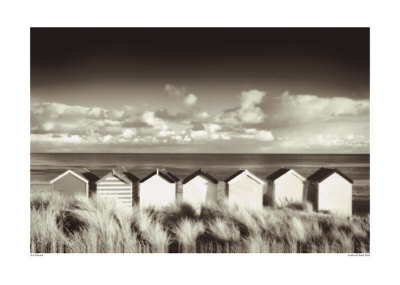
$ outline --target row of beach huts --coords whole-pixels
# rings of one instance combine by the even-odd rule
[[[157,169],[145,177],[140,179],[124,168],[120,169],[114,169],[104,176],[100,178],[87,169],[79,170],[68,170],[56,177],[50,181],[52,191],[65,195],[73,195],[80,194],[89,197],[95,195],[113,200],[121,205],[130,206],[138,204],[142,207],[151,206],[162,206],[179,201],[187,202],[197,207],[204,203],[213,203],[226,199],[230,203],[246,207],[257,208],[265,206],[283,206],[288,203],[296,203],[303,204],[309,201],[315,211],[325,211],[347,216],[352,216],[352,191],[353,181],[339,170],[335,168],[321,168],[306,179],[293,169],[282,168],[267,176],[265,181],[247,170],[241,169],[223,181],[219,181],[201,168],[197,170],[182,180],[170,172],[164,169]]]

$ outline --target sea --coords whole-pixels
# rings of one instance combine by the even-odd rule
[[[201,168],[219,180],[224,180],[239,169],[247,169],[259,177],[265,180],[267,176],[282,167],[293,168],[306,178],[321,167],[327,167],[338,168],[346,175],[353,179],[353,199],[369,200],[370,190],[370,154],[364,154],[170,154],[158,154],[106,153],[31,153],[31,191],[45,186],[63,170],[78,168],[87,168],[95,174],[100,177],[115,167],[123,166],[132,172],[135,176],[142,178],[157,168],[165,168],[182,179],[189,175],[197,169]]]

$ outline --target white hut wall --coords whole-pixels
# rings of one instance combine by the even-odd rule
[[[319,184],[318,207],[319,211],[323,210],[342,215],[347,216],[352,216],[352,184],[336,173],[334,173],[326,179]]]
[[[217,200],[217,184],[214,183],[201,176],[196,176],[190,181],[183,185],[183,201],[194,204],[211,203],[215,203]]]
[[[144,182],[140,184],[140,190],[139,194],[140,206],[144,207],[152,205],[157,206],[162,206],[167,205],[176,201],[176,183],[170,183],[165,180],[158,175],[154,175],[154,176],[150,178]]]
[[[245,175],[230,183],[229,182],[228,191],[228,197],[229,203],[236,204],[240,206],[252,208],[259,208],[263,206],[263,184],[261,184],[250,177]]]
[[[303,181],[291,173],[288,173],[278,178],[274,181],[275,187],[274,195],[275,193],[274,201],[277,206],[284,206],[289,203],[303,203],[303,193],[304,189],[303,186]]]

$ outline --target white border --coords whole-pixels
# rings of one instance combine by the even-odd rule
[[[249,284],[253,283],[320,284],[361,284],[392,283],[398,280],[397,259],[399,230],[398,219],[399,185],[391,177],[397,177],[399,157],[398,145],[400,134],[395,128],[400,120],[398,86],[399,52],[400,48],[398,6],[397,1],[284,1],[178,1],[75,1],[39,1],[3,1],[0,5],[0,14],[2,40],[0,58],[0,74],[3,79],[0,88],[5,107],[0,114],[2,129],[2,156],[1,173],[7,173],[8,180],[3,183],[3,189],[10,189],[16,204],[4,200],[1,211],[3,233],[0,244],[4,265],[0,279],[1,283],[41,284],[71,284],[71,282],[105,284],[127,282],[170,284]],[[317,255],[252,254],[244,255],[117,255],[112,254],[92,255],[88,254],[48,255],[41,257],[29,256],[29,138],[29,26],[101,26],[105,27],[120,26],[130,27],[139,26],[197,26],[326,27],[371,27],[371,253],[370,257],[325,254]],[[208,265],[204,275],[204,264]]]

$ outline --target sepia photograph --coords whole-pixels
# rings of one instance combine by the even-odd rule
[[[101,27],[30,27],[30,36],[30,254],[65,253],[288,253],[370,254],[370,27],[319,28],[223,27]]]

